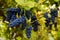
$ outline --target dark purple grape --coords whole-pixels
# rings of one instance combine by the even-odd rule
[[[17,12],[19,17],[20,15],[20,13],[21,9],[19,8],[9,8],[7,11],[7,15],[6,20],[10,22],[10,21],[14,14],[15,16]]]
[[[55,22],[55,17],[53,15],[51,18],[53,25]]]
[[[36,20],[37,20],[36,16],[35,15],[31,17],[31,22],[35,21]]]
[[[18,16],[20,16],[21,9],[19,8],[14,8],[10,11],[17,13],[18,13]]]
[[[13,11],[13,8],[9,8],[7,11],[7,14],[6,21],[10,22],[10,20],[13,14],[12,9]]]
[[[51,13],[50,13],[51,15],[51,19],[54,24],[55,20],[55,19],[58,15],[58,10],[56,9],[51,9]]]
[[[24,30],[27,24],[26,23],[26,18],[27,17],[23,16],[22,17],[24,21],[22,23],[22,28],[20,29]]]
[[[56,30],[57,30],[57,22],[55,22],[55,18],[58,17],[58,10],[60,9],[51,9],[51,13],[49,14],[51,14],[51,18],[52,22],[53,23]]]
[[[49,16],[48,18],[48,14],[49,14],[47,11],[44,15],[45,19],[46,18],[45,22],[46,21],[45,25],[47,28],[50,24],[50,20],[51,20]]]
[[[10,22],[10,21],[12,14],[11,12],[7,12],[7,14],[6,21]]]
[[[12,15],[10,22],[14,21],[16,18],[17,20],[16,16],[17,15]]]
[[[27,38],[30,38],[31,37],[31,33],[32,27],[31,25],[30,27],[26,28],[26,34]]]
[[[45,26],[48,27],[50,24],[50,19],[46,20]]]
[[[26,14],[27,19],[29,19],[30,18],[32,14],[31,11],[26,11],[25,16]]]
[[[22,23],[22,18],[18,18],[16,19],[9,24],[9,27],[13,27],[17,26]]]
[[[19,17],[21,15],[20,11],[21,13],[21,8],[17,8],[15,9],[18,14]]]
[[[58,15],[58,10],[56,9],[51,9],[51,14],[50,12],[51,16],[57,17]]]
[[[25,15],[24,17],[18,18],[13,21],[9,24],[10,27],[19,26],[17,25],[22,24],[22,22],[24,22],[26,18]]]
[[[37,20],[33,22],[32,25],[33,29],[35,32],[38,31],[38,25],[39,25]]]
[[[45,15],[43,16],[47,19],[45,20],[49,20],[48,14],[50,13],[47,12],[43,14]]]

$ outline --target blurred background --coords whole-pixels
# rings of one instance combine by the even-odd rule
[[[60,0],[0,0],[0,40],[60,40]],[[37,31],[34,31],[34,27],[33,26],[29,37],[28,36],[26,36],[26,30],[28,27],[25,28],[24,30],[21,30],[21,25],[19,25],[17,27],[13,27],[13,28],[9,27],[9,25],[11,22],[8,21],[6,19],[7,18],[7,15],[9,15],[10,16],[10,14],[7,14],[8,13],[8,11],[11,12],[13,10],[13,12],[15,12],[15,8],[20,8],[21,10],[20,13],[23,13],[23,14],[20,14],[23,15],[24,13],[27,13],[26,11],[31,11],[32,15],[35,15],[38,21],[39,24],[38,26],[38,30]],[[55,20],[53,20],[57,22],[57,24],[56,25],[58,26],[55,29],[54,24],[50,21],[50,24],[52,24],[52,27],[51,27],[52,29],[51,30],[49,28],[45,26],[46,24],[45,23],[46,23],[46,18],[44,16],[45,13],[48,12],[48,13],[51,13],[51,9],[54,9],[55,10],[55,9],[59,9],[57,10],[57,14],[59,16],[55,17]],[[31,26],[32,25],[30,20],[32,20],[30,15],[30,17],[29,16],[30,14],[27,14],[28,16],[26,19],[27,21],[26,22],[27,22],[27,26]],[[21,18],[22,16],[20,16],[18,17],[18,15],[15,16],[18,18],[20,17]],[[10,8],[13,8],[10,10]],[[19,11],[18,9],[16,9],[17,10]],[[24,11],[22,12],[22,10]],[[34,23],[34,20],[33,20]],[[25,12],[23,13],[23,12]],[[28,18],[29,17],[29,19]],[[13,9],[14,9],[14,10]],[[9,10],[10,10],[10,11]],[[29,12],[28,12],[29,13]],[[56,12],[55,12],[56,13]],[[25,15],[26,16],[26,15]],[[46,16],[46,15],[45,15]],[[14,19],[15,20],[15,19]],[[14,24],[14,23],[13,23]],[[36,28],[35,29],[36,29]]]

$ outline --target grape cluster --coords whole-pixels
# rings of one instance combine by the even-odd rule
[[[31,33],[32,27],[31,25],[30,27],[26,28],[26,34],[27,38],[30,38],[31,37]]]
[[[27,12],[27,9],[25,14],[28,19],[31,17],[32,14],[29,9]]]
[[[22,18],[18,18],[16,19],[12,22],[10,22],[9,27],[13,27],[17,26],[22,23]]]
[[[22,28],[20,29],[24,30],[26,26],[26,17],[24,16],[22,16],[23,20],[22,23]]]
[[[24,28],[26,25],[26,17],[24,16],[25,17],[18,18],[14,20],[14,21],[9,24],[10,27],[19,26],[17,25],[22,24]]]
[[[21,13],[21,8],[16,8],[16,11],[18,14],[19,17],[21,15],[20,11]]]
[[[57,29],[57,23],[55,19],[57,16],[58,18],[58,9],[51,9],[51,13],[49,14],[51,14],[51,18],[52,22],[54,25],[55,29]]]
[[[44,16],[46,19],[46,24],[45,22],[46,27],[48,27],[50,22],[50,18],[48,17],[48,13],[47,11],[44,15]]]
[[[55,21],[55,17],[59,16],[58,15],[58,10],[56,9],[51,9],[51,14],[50,12],[51,16],[51,19],[54,24]]]
[[[19,8],[10,8],[7,10],[7,14],[6,21],[10,22],[12,17],[13,17],[13,21],[16,17],[16,13],[18,13],[19,16],[20,14],[21,9]]]
[[[31,17],[32,26],[34,31],[36,32],[38,29],[38,21],[35,15]]]
[[[14,12],[11,18],[10,22],[15,21],[13,20],[17,19],[16,14]]]
[[[33,29],[35,32],[38,31],[38,21],[37,20],[33,22],[32,25]]]
[[[11,12],[7,12],[7,14],[6,21],[10,22],[10,21],[12,14]]]
[[[50,26],[50,30],[52,28],[52,24],[54,24],[55,27],[57,24],[57,22],[55,25],[55,19],[58,15],[58,10],[56,9],[52,9],[50,10],[51,12],[50,13],[46,12],[44,15],[44,16],[46,19],[46,24],[45,22],[46,27]],[[52,15],[50,16],[52,17],[48,17],[48,14]],[[50,23],[51,21],[52,23]]]
[[[38,30],[38,21],[35,15],[32,16],[32,14],[30,10],[24,10],[24,9],[21,11],[21,9],[18,8],[10,8],[10,9],[8,9],[8,11],[7,11],[7,17],[6,18],[7,21],[11,22],[9,23],[9,27],[13,28],[19,26],[20,24],[23,24],[21,25],[21,30],[24,30],[26,28],[26,36],[27,36],[27,38],[30,38],[31,37],[31,30],[32,30],[32,26],[34,31],[37,31]],[[30,24],[29,27],[26,27],[27,25],[26,21],[28,21],[26,19],[28,19],[28,20],[31,18],[32,25]],[[16,16],[18,12],[18,18]],[[26,11],[25,13],[24,11]],[[32,17],[31,16],[32,16]],[[31,25],[31,26],[30,26]]]
[[[31,22],[35,21],[36,20],[37,20],[36,16],[35,15],[31,17]]]

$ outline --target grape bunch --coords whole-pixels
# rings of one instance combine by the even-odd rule
[[[34,31],[36,32],[38,29],[38,24],[39,26],[38,21],[35,15],[31,17],[32,26]]]
[[[43,16],[47,19],[45,20],[49,20],[48,14],[50,13],[47,12],[43,14],[45,15]]]
[[[28,20],[30,18],[32,14],[30,10],[27,11],[27,9],[25,14]]]
[[[15,9],[18,14],[19,17],[21,15],[20,11],[21,13],[21,8],[17,8]]]
[[[33,22],[32,25],[33,29],[35,32],[38,31],[38,25],[39,25],[37,20]]]
[[[16,18],[17,20],[16,13],[13,13],[12,18],[11,16],[10,22],[14,21]]]
[[[36,20],[37,20],[36,16],[35,15],[31,17],[31,22],[35,21]]]
[[[26,34],[27,38],[30,38],[31,37],[31,33],[32,27],[31,25],[30,27],[26,28]]]
[[[58,17],[58,10],[60,9],[51,9],[51,13],[49,14],[51,14],[51,18],[52,22],[54,25],[55,29],[57,29],[57,23],[55,18]]]
[[[46,19],[46,23],[45,24],[47,28],[49,25],[51,30],[52,26],[53,25],[51,24],[57,25],[55,23],[55,19],[58,15],[58,10],[56,9],[50,9],[51,12],[50,13],[46,12],[44,15],[44,16]],[[48,14],[52,15],[50,16],[52,17],[48,17]],[[52,22],[52,24],[50,23]]]
[[[19,8],[10,8],[7,10],[7,14],[6,21],[10,22],[12,18],[14,20],[16,18],[16,14],[17,12],[19,17],[21,9]]]
[[[10,22],[10,21],[12,14],[11,12],[7,12],[7,14],[6,21]]]
[[[26,26],[26,17],[24,16],[22,16],[23,20],[22,23],[22,25],[21,29],[24,30]]]
[[[8,9],[8,11],[7,11],[7,16],[6,19],[9,22],[9,27],[13,28],[18,26],[21,25],[21,30],[23,30],[26,29],[26,36],[27,36],[27,38],[30,38],[31,37],[31,30],[32,30],[32,26],[34,31],[37,31],[38,30],[38,21],[35,15],[32,16],[32,14],[30,10],[25,10],[23,9],[22,11],[19,8],[10,8],[10,9]],[[27,18],[29,21],[32,22],[32,25],[30,24],[27,25]],[[18,14],[18,18],[16,16]],[[25,27],[29,25],[29,27]],[[29,19],[31,18],[31,21]],[[26,13],[24,11],[26,11]],[[32,16],[32,17],[31,16]],[[28,22],[29,23],[29,22]],[[22,25],[21,24],[22,24]]]
[[[26,17],[25,16],[23,17],[15,19],[12,23],[11,21],[9,25],[11,27],[19,26],[17,25],[21,24],[25,27],[25,24],[24,25],[22,23],[24,22],[24,24],[26,20]]]
[[[17,26],[22,23],[22,18],[18,18],[16,19],[12,22],[9,23],[9,27],[13,27]]]
[[[51,9],[51,14],[50,12],[51,16],[51,19],[54,24],[55,21],[55,17],[59,16],[58,15],[58,10],[56,9]]]
[[[44,15],[45,18],[47,19],[45,20],[46,22],[45,24],[47,28],[50,24],[50,18],[48,17],[48,13],[47,11]]]

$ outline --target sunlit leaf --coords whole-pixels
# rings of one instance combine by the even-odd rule
[[[59,2],[59,0],[54,0],[55,2]]]
[[[15,0],[17,3],[18,4],[20,5],[27,10],[29,10],[33,7],[34,7],[35,2],[31,1],[24,0],[26,1],[22,0],[23,1],[19,0]]]

